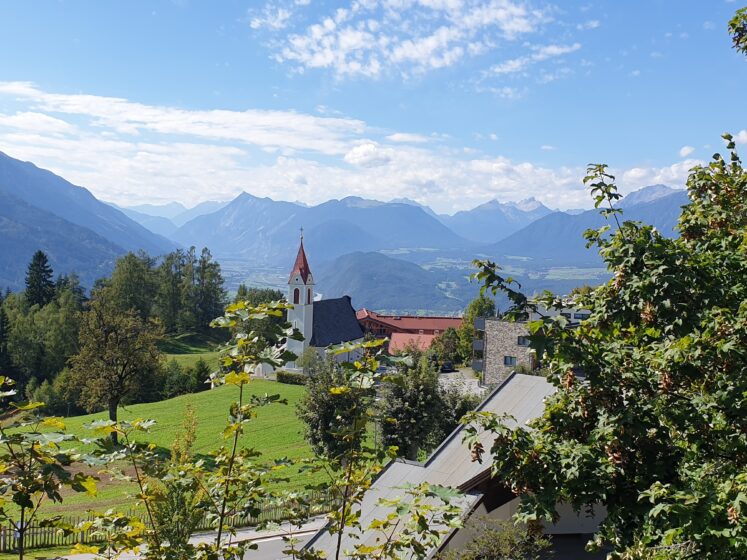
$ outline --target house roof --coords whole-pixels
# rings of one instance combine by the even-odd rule
[[[308,278],[311,273],[303,244],[303,240],[302,238],[294,265],[289,277],[289,284],[295,275],[300,275],[304,283],[306,283]]]
[[[310,345],[318,348],[340,343],[357,340],[363,338],[364,334],[358,321],[349,296],[344,296],[339,298],[318,300],[313,302],[313,319],[312,334]]]
[[[365,528],[377,519],[384,519],[392,510],[377,503],[381,498],[390,499],[403,495],[403,485],[412,484],[416,485],[424,481],[455,488],[462,487],[479,479],[490,466],[486,461],[482,464],[471,461],[470,451],[462,441],[463,426],[459,426],[433,453],[425,463],[400,460],[391,462],[380,474],[366,493],[360,507],[360,525]],[[542,377],[513,373],[479,406],[478,410],[511,416],[515,420],[505,422],[511,427],[524,424],[528,421],[540,416],[544,408],[544,399],[556,390]],[[336,537],[329,534],[325,527],[311,539],[305,547],[327,552],[330,558],[334,552]],[[365,532],[360,539],[355,539],[352,533],[346,533],[343,537],[342,550],[351,549],[356,543],[373,545],[379,537],[375,532]],[[458,504],[466,515],[482,497],[479,492],[470,492],[460,499]],[[480,439],[485,449],[489,450],[493,442],[493,436],[489,433],[481,433]]]
[[[405,351],[410,346],[415,345],[419,350],[424,351],[428,349],[437,335],[433,334],[424,334],[404,333],[396,332],[391,335],[388,348],[390,355],[396,352]]]
[[[405,331],[432,330],[438,330],[443,331],[449,328],[459,328],[462,323],[462,318],[456,317],[432,316],[415,316],[383,315],[367,309],[363,308],[355,312],[359,321],[366,319],[377,321],[391,327],[396,330]]]

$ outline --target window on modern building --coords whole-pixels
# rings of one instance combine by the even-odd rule
[[[568,319],[571,319],[571,313],[569,312],[561,312],[560,315]]]
[[[437,335],[441,334],[440,333],[440,330],[436,329],[435,331],[434,329],[434,334]]]
[[[425,334],[424,333],[423,329],[420,329],[418,334],[423,335],[421,334]]]
[[[528,337],[524,336],[518,336],[517,343],[517,345],[522,346],[528,346],[530,345],[530,341]]]
[[[580,312],[582,313],[574,313],[573,318],[574,316],[574,319],[582,320],[586,320],[587,319],[590,317],[590,313],[586,313]]]
[[[517,363],[517,358],[513,356],[504,356],[504,365],[507,366],[515,366]]]
[[[296,289],[294,289],[293,303],[295,304],[299,304],[300,300],[300,291],[297,287]]]

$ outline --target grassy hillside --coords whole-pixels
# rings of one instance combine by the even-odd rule
[[[197,435],[193,451],[196,455],[207,454],[221,444],[222,439],[221,432],[225,425],[230,404],[237,396],[237,389],[232,387],[223,387],[204,392],[186,395],[160,402],[134,405],[120,409],[120,420],[140,418],[155,419],[157,423],[149,434],[140,436],[165,450],[169,448],[181,426],[187,405],[191,404],[195,411],[198,424]],[[296,416],[295,406],[306,390],[300,386],[285,385],[257,379],[249,385],[250,394],[279,394],[288,401],[288,405],[276,404],[260,409],[257,418],[253,420],[239,443],[244,447],[253,447],[264,454],[260,460],[273,460],[284,456],[296,461],[313,456],[303,437],[303,426]],[[91,508],[102,510],[111,507],[128,507],[132,502],[130,495],[134,494],[134,486],[102,477],[98,499],[76,494],[68,497],[61,506],[46,508],[46,515],[56,514],[77,515]],[[92,421],[106,418],[105,412],[65,419],[69,431],[82,437],[91,437],[90,432],[84,426]],[[305,482],[309,480],[309,474],[300,476],[296,469],[278,473],[291,478],[289,482],[278,483],[278,487],[302,489]]]
[[[164,354],[165,361],[173,360],[177,361],[181,367],[186,367],[193,366],[199,359],[203,359],[211,369],[217,369],[219,361],[219,353],[218,348],[222,342],[218,337],[206,335],[184,334],[168,338],[159,344],[159,348]]]

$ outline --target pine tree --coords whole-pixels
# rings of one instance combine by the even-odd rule
[[[53,271],[48,262],[47,255],[39,249],[33,256],[28,268],[25,281],[26,285],[26,298],[29,304],[43,306],[50,302],[53,298],[55,293],[55,285],[53,279]]]

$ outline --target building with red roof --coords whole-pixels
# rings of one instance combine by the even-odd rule
[[[457,317],[389,315],[380,314],[370,310],[363,308],[357,311],[356,316],[364,331],[378,337],[386,337],[390,339],[389,348],[390,353],[403,350],[412,343],[424,351],[429,348],[434,338],[449,328],[458,329],[462,323],[462,319]]]

